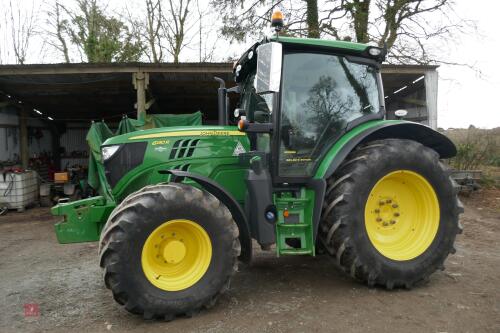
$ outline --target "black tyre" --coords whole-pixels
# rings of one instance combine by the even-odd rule
[[[347,273],[371,286],[378,285],[391,289],[395,287],[410,287],[426,279],[438,269],[444,269],[443,264],[449,253],[455,253],[453,245],[457,233],[461,232],[458,216],[463,210],[454,184],[436,152],[414,141],[397,139],[387,139],[367,143],[359,147],[350,154],[328,182],[319,234],[319,240],[328,253],[333,256],[340,267]]]
[[[104,280],[107,287],[112,291],[114,299],[131,313],[143,315],[147,319],[162,319],[169,320],[181,315],[190,316],[203,308],[207,308],[213,305],[220,294],[228,289],[231,277],[237,269],[237,258],[240,253],[240,245],[238,237],[238,228],[226,206],[208,192],[183,184],[163,184],[148,186],[128,196],[111,214],[102,232],[99,250],[100,264],[104,269]]]

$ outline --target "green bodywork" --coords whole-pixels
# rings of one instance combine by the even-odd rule
[[[55,230],[58,241],[63,244],[70,243],[94,241],[98,240],[103,226],[108,217],[116,205],[114,201],[107,201],[103,196],[99,196],[68,203],[58,204],[51,209],[52,214],[58,216],[64,216],[64,220],[55,225]]]
[[[115,207],[128,195],[148,185],[169,182],[171,175],[159,171],[178,170],[187,171],[192,174],[208,177],[233,197],[241,207],[250,206],[245,204],[248,192],[245,180],[251,167],[250,163],[238,155],[250,151],[250,140],[246,133],[238,131],[237,126],[183,126],[181,127],[166,127],[136,131],[108,138],[101,146],[124,145],[139,142],[146,142],[146,148],[142,162],[128,170],[113,185],[107,182],[103,165],[99,155],[100,143],[91,149],[95,154],[94,167],[99,173],[99,182],[104,186],[102,196],[57,205],[52,210],[53,215],[64,216],[64,220],[55,226],[56,232],[59,242],[66,243],[98,240],[102,229],[107,219]],[[276,215],[274,231],[278,255],[315,255],[313,218],[318,205],[315,191],[304,184],[297,189],[276,191],[271,195]],[[372,127],[380,125],[385,120],[372,120],[361,124],[345,133],[323,154],[312,179],[323,179],[332,161],[341,149],[355,136]],[[273,37],[273,41],[290,44],[325,47],[363,55],[369,46],[350,42],[282,37]],[[186,177],[183,182],[200,188],[200,184]],[[300,246],[289,246],[288,240],[300,241]],[[104,135],[103,140],[108,136]]]
[[[239,132],[235,126],[194,126],[190,127],[177,127],[161,128],[137,132],[133,132],[111,138],[103,144],[108,145],[119,144],[143,141],[147,141],[147,146],[143,163],[129,172],[114,186],[112,193],[115,200],[120,201],[129,194],[138,190],[148,184],[155,184],[169,181],[169,175],[162,174],[158,171],[172,169],[180,169],[211,178],[231,193],[238,202],[243,203],[245,194],[244,175],[246,169],[238,163],[239,159],[235,152],[236,146],[241,145],[247,152],[249,148],[249,141],[244,133]],[[179,140],[195,140],[199,140],[191,156],[185,158],[178,149],[176,156],[170,158],[174,143]]]
[[[358,135],[364,131],[368,130],[370,128],[378,126],[382,124],[392,124],[405,123],[405,121],[397,120],[374,120],[362,124],[354,128],[346,133],[332,146],[324,157],[316,171],[314,178],[319,179],[324,178],[327,171],[334,158],[335,158],[340,150],[351,140]]]
[[[147,145],[143,163],[128,172],[112,189],[110,199],[101,196],[68,203],[61,203],[52,208],[52,215],[64,216],[64,220],[54,226],[60,243],[95,241],[99,239],[100,232],[108,217],[117,204],[129,194],[138,190],[147,185],[168,182],[171,175],[159,174],[160,170],[187,168],[189,172],[211,178],[227,191],[243,206],[246,192],[245,175],[248,165],[241,164],[235,152],[236,147],[241,144],[245,151],[249,151],[249,141],[246,135],[238,131],[235,126],[193,126],[162,128],[132,132],[105,140],[104,145],[124,144],[133,142],[146,141]],[[305,239],[301,242],[308,246],[302,252],[314,255],[311,221],[315,192],[304,188],[299,198],[291,198],[285,194],[274,197],[278,218],[276,230],[279,254],[304,254],[299,251],[288,249],[284,242],[284,238],[299,235]],[[359,125],[340,138],[330,149],[317,169],[314,178],[322,178],[331,162],[341,148],[355,136],[367,129],[379,125],[383,122],[400,122],[377,120]],[[169,159],[176,140],[200,139],[191,157]],[[290,215],[298,214],[300,223],[286,226],[283,220],[283,213],[287,209]],[[200,186],[193,181],[184,181],[194,186]]]
[[[191,126],[187,127],[171,127],[132,132],[112,137],[105,141],[103,145],[125,144],[135,142],[147,142],[143,163],[126,173],[113,188],[109,197],[102,196],[69,203],[61,203],[52,208],[52,215],[64,216],[64,220],[56,225],[56,233],[61,243],[92,241],[98,240],[103,225],[114,207],[129,194],[149,184],[155,184],[169,181],[170,175],[160,174],[160,170],[180,169],[211,178],[228,191],[239,203],[243,204],[246,191],[244,179],[246,167],[240,164],[238,156],[235,152],[236,147],[243,147],[244,151],[249,151],[249,142],[247,136],[243,133],[239,132],[235,126]],[[170,158],[174,143],[179,140],[200,139],[190,157],[180,157],[178,152],[176,158]],[[197,186],[197,184],[186,179],[187,183]],[[141,138],[145,136],[150,138]]]

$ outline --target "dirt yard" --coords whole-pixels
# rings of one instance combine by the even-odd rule
[[[409,291],[403,290],[388,291],[367,288],[338,272],[328,257],[286,257],[278,259],[272,252],[257,252],[252,267],[242,267],[233,280],[232,289],[224,295],[212,310],[203,312],[190,319],[178,319],[172,322],[145,321],[140,318],[129,314],[114,302],[109,291],[104,287],[97,261],[97,245],[93,243],[63,245],[57,244],[53,230],[54,220],[46,209],[32,209],[24,213],[11,212],[0,218],[0,332],[117,332],[142,332],[146,331],[183,332],[455,332],[500,332],[500,190],[483,190],[463,199],[466,209],[461,219],[465,232],[458,237],[456,254],[448,258],[445,271],[434,274],[428,284]],[[39,316],[25,316],[25,304],[36,304],[39,308]]]

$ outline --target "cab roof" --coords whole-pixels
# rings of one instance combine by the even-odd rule
[[[328,40],[316,38],[301,38],[281,36],[274,36],[265,38],[261,41],[254,44],[245,52],[235,64],[233,68],[234,79],[236,83],[240,83],[256,66],[256,59],[255,55],[258,46],[270,42],[278,42],[284,44],[289,49],[303,50],[305,49],[322,50],[325,52],[330,52],[348,56],[355,56],[372,59],[373,60],[380,64],[385,60],[387,50],[384,47],[379,55],[373,56],[369,54],[369,48],[378,48],[370,45],[346,41],[332,40]],[[240,66],[238,70],[236,69]]]
[[[302,45],[313,46],[325,47],[329,47],[337,49],[342,49],[357,52],[364,52],[370,45],[358,43],[345,41],[333,40],[328,40],[316,38],[301,38],[278,36],[273,36],[270,41],[275,41],[283,43]]]

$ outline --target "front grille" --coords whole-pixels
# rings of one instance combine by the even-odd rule
[[[116,153],[110,158],[104,162],[106,178],[109,184],[112,188],[130,171],[139,165],[142,164],[148,142],[135,142],[133,143],[129,143],[122,145]]]

